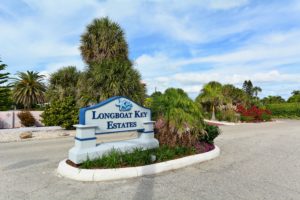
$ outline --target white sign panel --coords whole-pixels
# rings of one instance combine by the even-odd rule
[[[151,113],[150,109],[141,106],[136,103],[125,97],[116,96],[109,99],[93,106],[88,107],[80,109],[79,124],[84,125],[92,125],[96,126],[96,134],[101,134],[118,132],[129,131],[137,131],[142,132],[144,128],[144,121],[151,121]]]

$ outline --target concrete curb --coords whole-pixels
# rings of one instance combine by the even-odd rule
[[[238,125],[242,123],[227,122],[225,121],[216,121],[212,120],[204,119],[205,122],[210,123],[222,125],[231,126]]]
[[[79,169],[71,166],[66,163],[66,159],[60,162],[57,170],[58,174],[64,177],[79,181],[105,181],[123,179],[133,178],[146,175],[150,175],[157,174],[163,172],[177,169],[216,158],[220,155],[220,150],[218,146],[215,146],[215,149],[206,153],[189,156],[178,159],[168,161],[149,165],[144,166],[123,168],[109,169]]]

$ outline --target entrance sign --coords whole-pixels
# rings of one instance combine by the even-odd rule
[[[148,149],[158,147],[159,145],[158,141],[154,138],[154,121],[151,121],[151,110],[139,105],[126,97],[116,96],[92,106],[80,109],[79,120],[79,124],[74,126],[76,129],[75,145],[69,152],[69,159],[77,164],[81,163],[89,158],[92,159],[99,157],[113,149],[118,149],[122,151],[129,151],[138,148]],[[112,142],[96,144],[97,135],[106,134],[110,134],[122,132],[128,132],[131,131],[137,131],[139,136],[135,139],[133,139],[122,141]]]

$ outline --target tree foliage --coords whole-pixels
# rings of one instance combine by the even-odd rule
[[[106,60],[100,63],[95,63],[90,66],[81,76],[79,81],[80,95],[81,105],[93,104],[104,100],[109,98],[113,96],[124,96],[128,97],[141,104],[143,103],[145,96],[145,86],[141,82],[141,77],[138,71],[131,67],[131,62],[127,61],[126,62],[118,60]]]
[[[78,85],[80,90],[79,93],[80,105],[88,105],[97,103],[113,96],[126,96],[136,101],[142,105],[145,97],[145,85],[141,83],[141,77],[138,71],[134,69],[132,63],[128,57],[128,46],[124,36],[124,32],[118,24],[110,20],[106,17],[99,19],[95,19],[91,24],[87,26],[87,31],[81,36],[81,47],[80,47],[82,56],[88,65],[86,69],[80,77],[79,83]]]
[[[74,98],[70,97],[66,97],[65,99],[61,100],[54,100],[51,104],[47,105],[44,111],[41,116],[42,118],[42,122],[47,126],[60,126],[67,129],[73,129],[73,125],[78,123],[78,119],[79,109]]]
[[[43,84],[44,76],[45,75],[42,75],[37,72],[32,71],[29,71],[25,72],[18,72],[17,74],[17,78],[15,78],[13,84],[12,82],[13,88],[13,98],[16,103],[20,103],[21,104],[26,108],[31,108],[33,104],[44,103],[45,101],[45,95],[46,87],[44,83]]]
[[[261,100],[264,105],[270,104],[283,103],[286,101],[280,96],[267,96],[269,97],[265,97]]]
[[[259,87],[253,85],[251,81],[252,80],[245,80],[243,84],[243,89],[250,98],[257,98],[259,92],[262,92],[262,89]]]
[[[156,132],[156,136],[160,143],[165,145],[172,146],[193,146],[204,132],[204,124],[200,109],[195,102],[192,101],[182,89],[169,88],[162,94],[157,93],[152,96],[151,108],[153,119],[157,121],[155,128]]]
[[[0,59],[0,110],[6,110],[10,108],[11,104],[11,98],[10,89],[8,85],[7,84],[9,77],[9,73],[7,72],[1,73],[1,71],[4,71],[7,65],[5,64],[1,64],[2,61]]]
[[[80,73],[76,68],[75,66],[68,66],[62,68],[55,72],[50,75],[49,84],[49,86],[46,94],[47,98],[51,102],[55,100],[62,100],[67,97],[71,97],[76,98],[78,92],[77,85],[79,79]]]
[[[292,92],[292,95],[293,96],[289,97],[288,102],[291,103],[299,103],[300,101],[300,90],[296,90]]]
[[[101,62],[107,59],[115,59],[128,60],[128,47],[127,43],[125,39],[124,33],[120,26],[116,23],[111,21],[108,17],[104,17],[106,18],[94,19],[92,23],[88,25],[85,33],[81,37],[81,44],[80,48],[82,57],[86,63],[91,64],[97,62]]]
[[[153,100],[151,105],[152,115],[154,120],[157,120],[161,118],[165,119],[168,123],[180,132],[184,132],[187,128],[190,129],[196,128],[199,131],[201,131],[203,127],[203,118],[201,114],[201,110],[199,108],[196,103],[194,103],[182,89],[168,88],[163,94],[153,95]]]
[[[234,86],[235,85],[230,84],[226,84],[222,86],[222,91],[223,95],[227,98],[227,102],[228,102],[234,105],[241,104],[247,104],[248,100],[247,94],[241,89]]]
[[[253,95],[253,85],[251,81],[252,80],[245,80],[242,87],[243,87],[243,89],[246,93],[248,96],[252,97]]]
[[[226,102],[229,101],[227,97],[223,94],[222,84],[218,83],[220,82],[213,81],[204,85],[203,88],[200,93],[196,99],[196,103],[197,102],[200,104],[204,105],[204,107],[208,107],[208,110],[212,112],[212,118],[214,121],[215,117],[215,112],[216,106],[221,105]]]

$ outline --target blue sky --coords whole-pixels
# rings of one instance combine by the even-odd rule
[[[287,98],[293,90],[300,90],[300,1],[264,0],[187,0],[183,1],[167,0],[162,1],[156,0],[149,1],[133,0],[106,1],[86,0],[47,0],[0,0],[0,56],[2,61],[8,65],[8,71],[14,75],[17,71],[34,70],[48,75],[63,66],[76,65],[81,71],[85,65],[81,58],[79,48],[80,35],[85,31],[85,27],[95,18],[106,16],[119,23],[124,30],[129,44],[130,57],[134,62],[148,88],[148,93],[153,93],[155,86],[160,92],[169,87],[181,87],[193,98],[197,95],[204,84],[212,80],[216,80],[222,83],[231,83],[240,87],[245,79],[251,79],[255,85],[259,86],[264,90],[259,96],[280,95]]]

